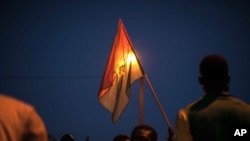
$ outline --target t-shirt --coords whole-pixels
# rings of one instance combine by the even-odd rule
[[[198,100],[187,106],[179,111],[176,120],[176,137],[177,141],[230,141],[242,139],[243,141],[243,137],[239,138],[234,137],[234,132],[235,134],[236,129],[249,129],[248,131],[249,133],[245,135],[244,139],[249,138],[250,130],[250,106],[246,103],[239,99],[226,93],[222,93],[220,94],[209,94],[205,95]]]

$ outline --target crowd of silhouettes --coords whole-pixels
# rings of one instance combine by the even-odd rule
[[[156,131],[153,127],[143,124],[145,125],[141,125],[135,126],[132,130],[131,135],[119,134],[114,137],[112,141],[157,141],[158,139],[158,135]],[[60,141],[75,141],[75,140],[72,134],[65,134],[61,137]],[[89,137],[88,138],[87,136],[86,141],[89,141]]]
[[[123,134],[119,134],[115,136],[114,137],[112,141],[157,141],[158,139],[158,135],[155,129],[152,127],[148,125],[142,124],[143,125],[138,125],[133,128],[130,135]],[[76,141],[73,136],[72,134],[65,134],[61,137],[60,141]],[[165,141],[173,141],[172,138],[174,133],[172,131],[174,130],[168,130],[171,131],[167,140]],[[89,141],[89,137],[87,135],[86,141]],[[57,140],[52,140],[55,141]],[[52,139],[51,137],[50,139]]]
[[[131,132],[131,135],[119,134],[114,137],[112,141],[157,141],[158,137],[158,135],[155,129],[148,125],[138,125],[133,128]],[[73,135],[69,133],[65,134],[63,134],[60,139],[60,141],[76,141]],[[57,141],[53,136],[49,135],[49,141]],[[87,136],[85,141],[89,141],[89,137]]]
[[[123,134],[119,134],[113,137],[112,141],[157,141],[158,139],[158,135],[156,131],[153,127],[150,126],[145,124],[141,124],[134,127],[131,132],[130,135]],[[76,141],[72,134],[67,133],[67,134],[62,135],[62,138],[61,136],[60,141]],[[172,141],[172,138],[174,134],[173,130],[169,130],[169,135],[168,139],[165,140],[167,141]],[[51,136],[49,136],[49,141],[57,141],[56,139]],[[89,137],[87,136],[85,141],[89,141]]]

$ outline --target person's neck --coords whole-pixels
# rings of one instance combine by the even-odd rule
[[[224,94],[222,95],[229,94],[228,91],[223,90],[219,91],[209,90],[204,90],[206,96],[207,95],[219,95]]]
[[[204,89],[205,94],[208,95],[213,95],[224,94],[228,94],[228,90],[226,89]]]
[[[229,85],[221,85],[209,86],[207,85],[203,87],[205,93],[207,94],[211,94],[211,95],[215,94],[228,93],[229,91]]]

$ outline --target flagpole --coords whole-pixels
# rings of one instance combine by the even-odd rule
[[[155,90],[154,90],[152,85],[151,82],[150,82],[148,77],[147,74],[144,74],[144,76],[149,86],[154,98],[155,99],[158,106],[159,107],[162,114],[166,123],[167,123],[169,130],[173,133],[171,133],[174,139],[176,138],[176,136],[172,127],[165,112],[164,111],[164,110],[156,94]]]
[[[148,77],[146,73],[144,76],[149,86],[154,98],[155,99],[158,106],[159,107],[162,114],[164,118],[164,119],[166,122],[169,128],[172,128],[167,116],[163,109],[163,108],[157,96],[155,91],[152,86],[151,82],[150,82]]]
[[[140,88],[139,103],[139,123],[140,125],[144,124],[144,88],[143,81],[143,77],[141,77],[140,80]]]

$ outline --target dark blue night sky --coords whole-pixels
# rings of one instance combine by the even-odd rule
[[[76,140],[80,141],[89,136],[91,141],[110,140],[117,134],[130,134],[132,128],[138,124],[139,116],[139,83],[137,82],[132,86],[131,101],[119,120],[114,126],[111,121],[111,114],[98,102],[97,95],[108,56],[112,46],[117,29],[118,18],[121,18],[140,58],[142,65],[150,80],[173,127],[175,126],[175,118],[178,110],[196,99],[202,95],[202,90],[197,80],[198,76],[198,65],[203,56],[212,53],[218,53],[227,58],[231,75],[230,91],[233,95],[250,103],[249,89],[250,79],[250,16],[249,3],[242,0],[226,0],[219,2],[205,2],[185,1],[181,2],[165,1],[154,2],[138,0],[123,0],[103,2],[99,1],[56,1],[50,2],[34,1],[12,2],[3,0],[0,9],[1,24],[0,33],[0,92],[9,94],[34,105],[43,119],[50,134],[59,140],[64,133],[72,133]],[[154,127],[159,135],[159,140],[163,140],[167,135],[167,126],[147,85],[145,85],[145,123]]]

